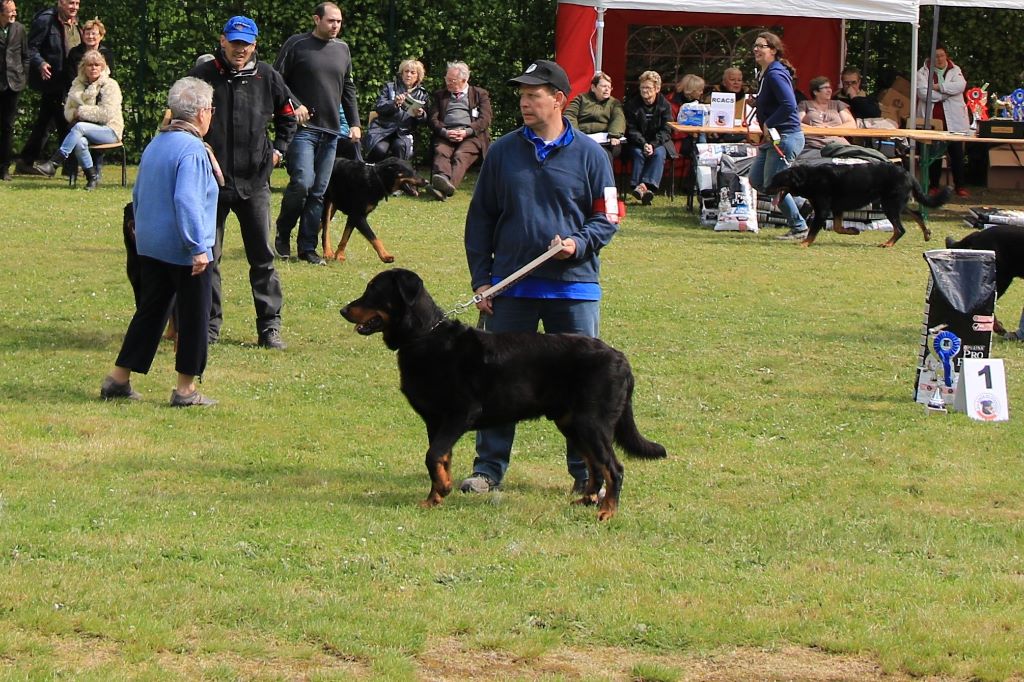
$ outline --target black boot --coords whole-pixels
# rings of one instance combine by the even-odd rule
[[[59,149],[46,161],[42,162],[37,162],[33,164],[33,168],[42,174],[48,177],[52,177],[56,174],[57,168],[63,165],[66,158]]]
[[[99,183],[99,175],[95,166],[84,169],[83,170],[87,182],[84,189],[88,191],[95,189]]]

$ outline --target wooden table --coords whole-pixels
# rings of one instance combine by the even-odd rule
[[[953,143],[958,142],[980,142],[1000,144],[1024,144],[1024,140],[980,137],[925,129],[887,129],[832,127],[815,127],[803,125],[802,130],[806,136],[839,136],[847,138],[873,138],[877,139],[906,138],[920,141]],[[727,127],[697,126],[685,126],[675,123],[670,123],[674,132],[716,134],[747,134],[759,138],[762,134],[759,128],[747,128],[739,126]]]

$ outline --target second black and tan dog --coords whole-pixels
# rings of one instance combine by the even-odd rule
[[[409,162],[392,157],[375,164],[341,158],[336,160],[329,185],[325,193],[321,223],[321,236],[324,258],[345,261],[348,241],[353,230],[358,230],[371,244],[381,261],[389,264],[395,260],[369,225],[367,217],[381,201],[386,201],[391,194],[408,187],[413,188],[425,186],[427,182],[419,177]],[[346,224],[336,250],[332,246],[332,242],[329,232],[330,222],[338,210],[346,215]]]
[[[432,486],[423,506],[438,506],[452,490],[451,463],[453,446],[467,431],[541,417],[549,418],[586,461],[589,472],[588,487],[577,503],[599,505],[598,520],[607,520],[617,512],[624,471],[613,450],[613,441],[630,454],[642,458],[665,458],[666,448],[641,436],[635,424],[632,405],[634,378],[626,356],[598,339],[572,334],[509,333],[495,335],[446,318],[427,292],[420,277],[409,270],[391,269],[376,275],[363,294],[340,311],[362,336],[381,332],[388,348],[396,350],[403,394],[426,424],[429,443],[425,459]],[[604,480],[606,495],[599,500],[597,482]]]
[[[844,212],[857,210],[874,203],[880,203],[884,213],[893,226],[893,235],[881,247],[892,247],[906,233],[900,217],[912,196],[921,204],[929,208],[939,208],[947,202],[953,193],[948,186],[934,198],[924,192],[916,179],[901,166],[888,162],[871,162],[855,164],[795,164],[776,173],[766,190],[770,194],[791,194],[807,198],[814,210],[814,216],[807,236],[800,244],[805,247],[811,246],[831,213],[836,232],[847,233],[842,223]],[[908,210],[921,229],[926,242],[930,240],[931,232],[919,210]]]
[[[958,241],[951,237],[946,238],[946,248],[953,249],[988,250],[995,252],[997,298],[1002,296],[1015,278],[1024,278],[1024,227],[1009,225],[996,225],[980,231],[972,233]],[[1000,335],[1007,331],[997,318],[993,330]]]

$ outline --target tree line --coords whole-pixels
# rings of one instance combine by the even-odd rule
[[[433,0],[427,3],[404,0],[341,0],[345,20],[341,36],[352,48],[356,82],[364,120],[384,83],[393,79],[400,60],[417,57],[427,66],[426,88],[442,88],[446,62],[463,59],[472,69],[471,81],[491,91],[494,111],[493,133],[499,134],[517,126],[518,104],[516,93],[504,83],[535,58],[553,58],[556,0]],[[258,57],[272,63],[280,46],[292,34],[311,30],[314,3],[283,3],[276,0],[251,0],[245,3],[213,0],[83,0],[79,16],[81,21],[98,15],[108,29],[104,43],[116,53],[115,77],[124,90],[125,142],[130,157],[136,159],[153,134],[165,108],[165,95],[171,83],[188,72],[198,55],[215,51],[224,22],[238,13],[252,17],[259,27]],[[942,8],[940,38],[954,61],[963,68],[971,86],[991,82],[990,90],[1004,94],[1022,85],[1021,65],[1014,41],[994,37],[1024,35],[1024,11]],[[857,21],[848,23],[848,64],[865,65],[864,73],[875,88],[886,87],[897,74],[908,75],[910,35],[909,25]],[[29,90],[20,103],[19,130],[28,126],[37,100]],[[931,7],[922,9],[920,42],[922,57],[930,38]],[[44,6],[21,5],[19,19],[28,26],[34,12]]]

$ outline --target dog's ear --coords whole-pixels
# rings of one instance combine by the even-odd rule
[[[417,274],[411,271],[402,269],[394,269],[396,286],[399,296],[406,306],[411,306],[418,298],[423,290],[423,281]]]

